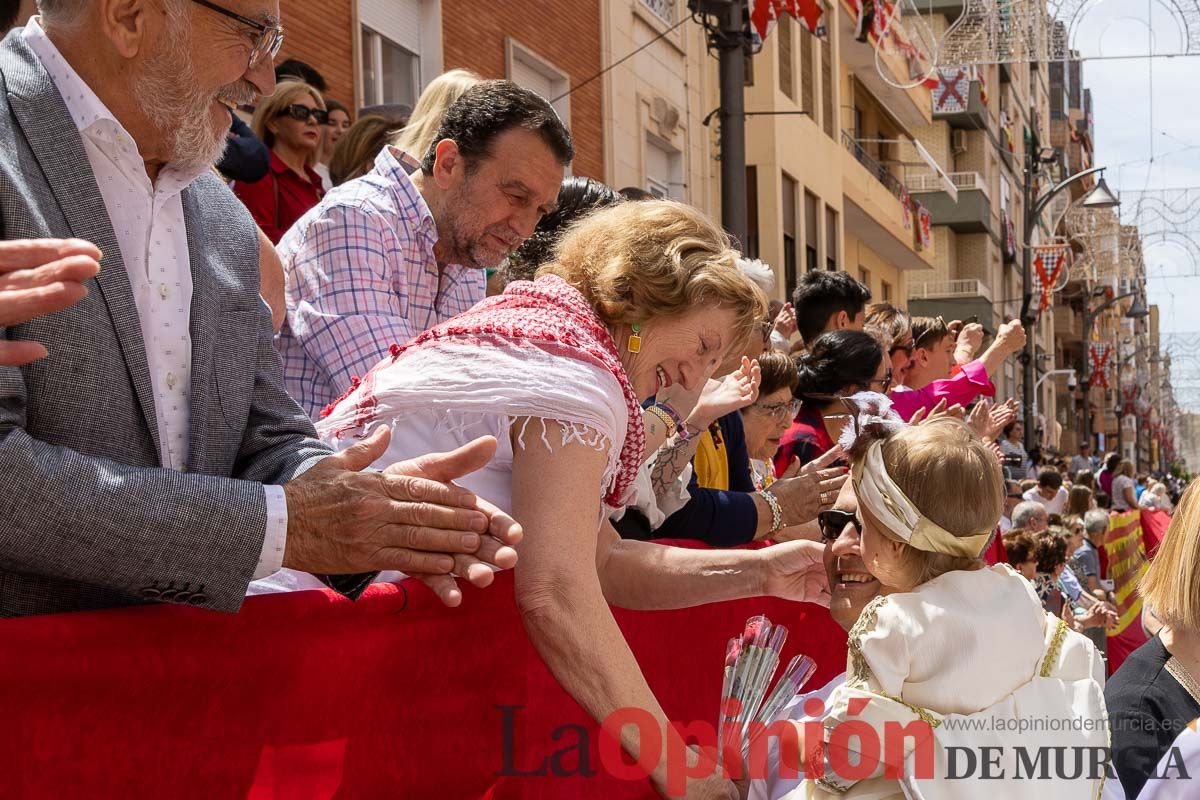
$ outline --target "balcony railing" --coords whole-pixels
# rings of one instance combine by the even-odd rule
[[[906,193],[906,187],[888,168],[881,164],[863,148],[861,144],[847,131],[842,131],[842,140],[845,147],[867,171],[899,200],[903,201]]]
[[[940,176],[934,173],[927,172],[916,174],[906,174],[905,181],[912,193],[927,193],[944,191]],[[990,198],[990,193],[986,182],[980,174],[975,172],[955,172],[947,174],[953,185],[960,191],[980,191]]]
[[[979,297],[983,298],[990,303],[992,299],[990,290],[985,283],[975,279],[960,279],[947,281],[929,282],[914,285],[909,287],[909,300],[930,299],[974,298]]]

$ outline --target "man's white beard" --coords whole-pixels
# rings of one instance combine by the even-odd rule
[[[148,117],[170,141],[169,163],[176,168],[191,169],[210,166],[220,159],[227,144],[228,126],[213,125],[212,104],[218,98],[231,100],[237,103],[252,102],[256,95],[249,82],[241,81],[224,87],[213,93],[196,88],[194,66],[189,55],[186,29],[177,28],[150,58],[134,80],[134,93]]]

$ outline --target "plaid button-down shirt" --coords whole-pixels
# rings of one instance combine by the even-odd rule
[[[285,269],[287,319],[277,339],[288,391],[313,418],[349,387],[353,376],[362,376],[386,355],[392,343],[403,344],[426,329],[467,310],[485,297],[485,271],[449,265],[439,269],[433,254],[438,232],[431,212],[400,161],[398,151],[384,147],[369,174],[332,189],[318,205],[299,220],[280,241],[278,251]]]

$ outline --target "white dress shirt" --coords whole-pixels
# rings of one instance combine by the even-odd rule
[[[23,37],[49,73],[77,127],[115,235],[134,295],[152,383],[162,466],[176,470],[187,469],[190,414],[191,364],[190,311],[193,288],[189,250],[181,192],[208,169],[201,167],[185,170],[167,164],[153,183],[147,173],[136,143],[107,107],[64,58],[43,31],[36,16],[24,28]],[[282,486],[265,486],[268,521],[264,546],[254,577],[271,574],[281,567],[287,524],[286,500]]]

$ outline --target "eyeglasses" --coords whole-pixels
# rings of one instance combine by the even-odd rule
[[[863,527],[861,522],[854,513],[842,510],[833,509],[824,511],[818,513],[817,518],[818,524],[823,541],[830,542],[837,540],[848,525],[852,523],[861,537]]]
[[[779,422],[792,419],[798,414],[801,406],[800,400],[794,400],[770,404],[755,403],[754,407],[764,414],[769,416]]]
[[[248,68],[252,68],[265,57],[269,57],[273,61],[280,51],[284,38],[284,30],[278,23],[269,25],[234,12],[208,0],[191,0],[196,3],[222,15],[241,23],[257,31],[258,35],[249,55]]]
[[[888,368],[883,378],[879,379],[873,379],[868,382],[868,385],[882,384],[880,392],[882,394],[886,394],[891,386],[893,378],[893,370]]]
[[[311,108],[298,104],[292,104],[280,110],[278,116],[287,116],[294,120],[302,122],[308,121],[310,117],[314,119],[318,125],[325,125],[328,121],[328,115],[327,111],[316,108]]]

